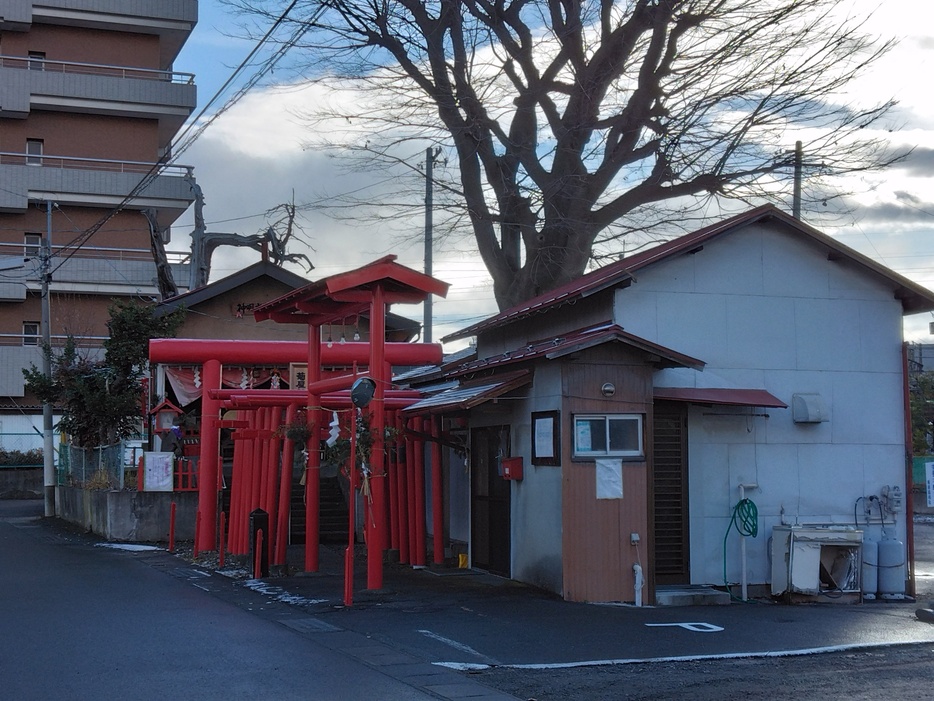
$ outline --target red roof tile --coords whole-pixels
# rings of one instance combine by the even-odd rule
[[[659,357],[662,367],[684,366],[699,369],[704,366],[704,362],[629,333],[619,326],[608,321],[602,323],[568,332],[546,339],[531,342],[519,348],[503,353],[471,361],[452,369],[445,374],[449,376],[459,376],[543,357],[552,359],[608,342],[619,342]]]

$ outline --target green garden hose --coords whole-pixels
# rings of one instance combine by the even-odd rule
[[[733,596],[730,590],[727,577],[727,565],[726,552],[727,540],[731,530],[735,527],[738,533],[743,537],[756,537],[758,533],[758,511],[754,502],[748,498],[744,498],[737,503],[733,510],[731,520],[726,531],[723,542],[723,572],[724,584],[728,592]]]

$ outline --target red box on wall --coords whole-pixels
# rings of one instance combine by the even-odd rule
[[[519,457],[503,458],[502,462],[503,478],[509,480],[519,480],[523,479],[523,460],[521,456]]]

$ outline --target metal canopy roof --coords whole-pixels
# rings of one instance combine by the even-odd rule
[[[532,373],[526,370],[514,372],[467,382],[455,388],[445,390],[421,400],[402,410],[404,414],[432,413],[441,413],[466,410],[507,393],[512,390],[530,383],[532,379]]]
[[[777,408],[788,408],[786,404],[770,393],[763,389],[709,388],[663,388],[655,387],[654,392],[654,399],[661,400],[680,401],[701,404],[768,407]]]

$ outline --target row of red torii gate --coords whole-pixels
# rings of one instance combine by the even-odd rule
[[[425,458],[430,456],[433,541],[433,563],[443,562],[443,540],[440,417],[407,415],[402,411],[422,398],[418,391],[398,389],[392,386],[392,366],[438,364],[443,359],[440,344],[385,342],[385,317],[391,303],[420,304],[431,295],[447,296],[448,284],[397,263],[395,256],[387,256],[368,265],[314,282],[253,309],[255,320],[307,324],[308,343],[284,341],[226,341],[191,339],[157,339],[150,341],[150,363],[201,365],[202,393],[196,544],[199,552],[220,548],[221,519],[218,506],[221,489],[220,429],[233,428],[234,450],[226,551],[243,555],[249,551],[249,515],[258,507],[269,513],[271,564],[285,564],[295,436],[281,427],[296,426],[300,414],[305,413],[307,450],[305,572],[319,570],[319,480],[310,475],[321,467],[321,442],[327,438],[334,413],[342,417],[340,432],[350,437],[351,453],[356,444],[356,416],[365,410],[371,442],[365,469],[350,455],[351,496],[358,485],[363,493],[368,589],[382,589],[384,552],[388,546],[399,552],[400,562],[424,566],[426,557]],[[276,365],[307,361],[307,389],[220,390],[222,365]],[[368,313],[371,331],[367,342],[327,344],[321,341],[321,326]],[[352,520],[345,565],[345,602],[352,600],[352,566],[354,529]],[[386,429],[399,439],[405,450],[385,450]],[[323,368],[344,368],[350,372],[323,378]],[[355,384],[366,393],[366,408],[350,390]],[[236,420],[222,420],[223,413],[236,409]],[[349,498],[352,519],[355,499]]]

